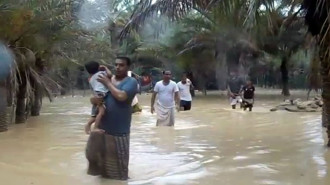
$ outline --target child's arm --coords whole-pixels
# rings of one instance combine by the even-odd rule
[[[112,72],[104,65],[100,65],[100,69],[105,71],[109,79],[110,77],[110,80],[112,76]]]

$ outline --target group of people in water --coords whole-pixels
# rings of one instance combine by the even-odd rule
[[[85,132],[90,135],[87,143],[86,152],[86,157],[89,163],[88,170],[88,174],[93,175],[101,175],[107,178],[122,180],[128,180],[129,147],[130,132],[132,113],[132,106],[137,103],[138,84],[136,79],[130,75],[129,68],[132,61],[127,57],[117,57],[115,61],[115,72],[114,74],[106,67],[94,61],[89,62],[85,64],[86,71],[89,73],[89,83],[93,92],[93,96],[90,100],[92,105],[91,117],[85,127]],[[183,74],[181,80],[177,83],[171,80],[172,76],[171,71],[167,70],[163,72],[163,79],[155,84],[151,99],[151,113],[156,113],[157,117],[157,126],[174,126],[175,120],[175,110],[180,111],[187,111],[191,109],[192,101],[191,89],[193,88],[193,84],[187,77],[186,73]],[[254,94],[255,88],[249,80],[246,85],[239,76],[233,72],[228,82],[228,93],[232,107],[234,110],[238,102],[245,111],[248,107],[251,112],[254,102]]]
[[[249,80],[245,83],[243,79],[239,77],[238,73],[234,71],[230,73],[230,76],[227,83],[227,89],[230,100],[230,103],[232,107],[232,109],[236,109],[237,104],[239,104],[241,109],[242,107],[244,110],[249,109],[249,111],[252,111],[253,106],[254,102],[254,96],[255,88],[252,82],[252,81]]]
[[[183,74],[181,81],[177,83],[171,80],[172,75],[170,71],[163,71],[163,80],[156,83],[153,92],[151,100],[151,113],[156,112],[157,116],[157,126],[163,125],[164,126],[173,126],[175,121],[174,117],[175,109],[178,111],[187,111],[191,109],[192,97],[190,93],[190,90],[193,86],[190,80],[188,79],[186,74]],[[155,101],[157,96],[157,101]]]

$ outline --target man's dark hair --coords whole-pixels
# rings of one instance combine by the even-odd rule
[[[170,72],[172,74],[171,70],[163,70],[162,72],[164,76],[166,72]]]
[[[127,66],[130,66],[131,65],[131,61],[129,57],[122,56],[119,56],[115,58],[118,59],[126,61]]]
[[[86,62],[85,67],[88,73],[93,75],[94,74],[98,72],[99,70],[99,66],[100,66],[98,62],[92,61],[91,61],[87,63]]]

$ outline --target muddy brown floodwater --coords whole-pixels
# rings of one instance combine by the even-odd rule
[[[209,185],[330,185],[330,152],[325,146],[325,131],[321,127],[319,113],[268,112],[270,107],[280,100],[269,99],[257,100],[256,107],[253,112],[244,112],[240,110],[231,110],[226,100],[217,96],[197,97],[193,103],[193,110],[189,112],[182,112],[177,114],[176,124],[174,128],[155,127],[155,115],[151,115],[149,109],[150,95],[141,95],[139,100],[144,109],[142,113],[133,115],[131,135],[130,178],[128,182],[123,182],[103,179],[86,175],[87,164],[84,153],[87,137],[82,130],[89,116],[90,106],[87,98],[78,97],[74,98],[58,97],[54,103],[45,103],[41,116],[29,119],[27,124],[11,126],[8,132],[0,133],[0,184],[9,185],[118,185],[124,184],[137,185],[148,184],[163,185],[167,184],[188,185],[194,184]]]

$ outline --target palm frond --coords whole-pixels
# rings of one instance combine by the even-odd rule
[[[52,102],[53,98],[52,91],[59,91],[61,87],[58,83],[51,79],[45,76],[41,75],[35,70],[32,68],[29,69],[31,77],[35,83],[36,83],[40,84],[44,91],[46,95],[49,99],[50,102]],[[34,90],[36,90],[35,88]]]
[[[330,9],[330,4],[328,1],[324,0],[304,0],[303,5],[303,7],[306,11],[305,20],[309,27],[309,32],[310,32],[314,35],[321,34],[319,33],[323,32],[322,35],[325,35],[325,30],[327,30],[327,26],[326,25],[329,19],[329,17],[328,13]]]
[[[126,37],[133,29],[138,30],[141,24],[145,23],[148,17],[164,15],[168,17],[173,21],[178,20],[182,18],[186,15],[193,9],[195,8],[200,10],[204,10],[208,7],[209,3],[214,4],[221,0],[206,1],[198,0],[157,0],[155,3],[151,0],[140,0],[130,18],[130,20],[125,26],[120,35],[120,39]],[[202,6],[204,2],[208,2],[206,6]]]
[[[184,26],[188,27],[188,26],[195,29],[204,29],[210,30],[214,29],[214,23],[209,21],[208,19],[204,19],[203,17],[197,16],[190,16],[185,18],[181,21],[180,21]]]
[[[185,45],[183,49],[184,50],[178,51],[180,52],[176,55],[181,55],[189,51],[191,51],[194,49],[198,49],[196,48],[203,49],[214,50],[216,47],[216,36],[211,34],[202,34],[204,33],[197,35],[188,41]]]
[[[11,7],[10,8],[10,4],[6,3],[1,3],[0,6],[0,14],[4,12],[10,11]]]

